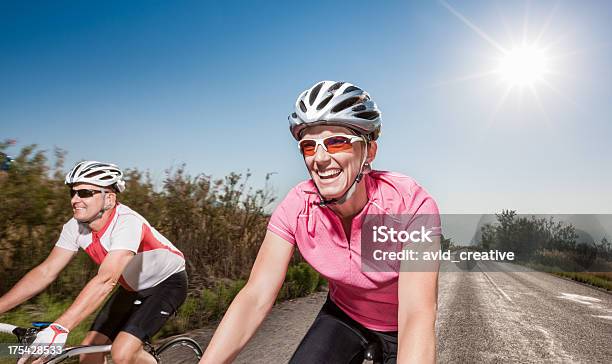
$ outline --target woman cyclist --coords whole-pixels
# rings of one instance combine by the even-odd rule
[[[368,93],[356,86],[345,82],[321,81],[299,95],[295,105],[295,111],[289,116],[290,130],[298,145],[311,178],[293,188],[272,214],[268,229],[247,283],[233,301],[210,342],[201,363],[231,362],[248,342],[271,308],[283,283],[288,266],[296,245],[306,261],[329,281],[329,295],[318,316],[292,356],[290,363],[362,363],[367,346],[375,342],[381,348],[384,363],[407,362],[435,363],[435,323],[437,304],[437,269],[418,271],[365,271],[362,267],[361,231],[367,215],[384,214],[400,216],[422,214],[435,216],[439,228],[438,210],[435,201],[411,178],[400,174],[370,170],[376,154],[381,125],[380,112]],[[433,241],[439,243],[438,231]]]

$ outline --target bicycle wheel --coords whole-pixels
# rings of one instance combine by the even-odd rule
[[[191,338],[179,337],[169,341],[160,346],[156,351],[158,362],[162,364],[193,364],[198,362],[202,356],[203,352],[199,344]]]

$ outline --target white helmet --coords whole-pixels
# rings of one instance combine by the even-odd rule
[[[295,104],[295,111],[289,115],[290,131],[295,139],[299,141],[301,132],[307,127],[315,125],[336,125],[348,127],[371,140],[376,140],[380,134],[381,122],[381,114],[377,106],[366,91],[348,82],[321,81],[299,95]]]
[[[118,192],[123,192],[125,189],[125,182],[123,179],[123,173],[117,165],[113,164],[94,161],[82,161],[74,166],[70,172],[66,175],[65,184],[70,185],[77,183],[86,183],[103,187],[111,187]]]

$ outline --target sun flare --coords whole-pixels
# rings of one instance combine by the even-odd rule
[[[510,99],[516,99],[519,110],[528,110],[524,108],[526,101],[540,109],[545,120],[549,120],[542,95],[550,91],[562,98],[568,99],[557,86],[560,77],[567,77],[565,70],[567,65],[563,59],[579,51],[559,53],[563,46],[564,33],[553,32],[550,26],[557,7],[553,7],[541,24],[537,32],[529,30],[528,11],[526,10],[522,28],[510,27],[502,12],[500,24],[505,28],[507,43],[500,42],[454,8],[446,0],[438,0],[445,8],[491,47],[491,52],[486,58],[486,68],[474,73],[458,77],[450,81],[439,83],[441,85],[452,83],[489,79],[497,82],[487,83],[501,92],[497,102],[493,102],[490,115],[490,120],[494,119]]]
[[[511,86],[532,86],[537,82],[543,80],[548,70],[548,58],[544,51],[533,46],[523,46],[514,48],[508,51],[501,57],[499,65],[498,72],[503,81],[507,82]]]

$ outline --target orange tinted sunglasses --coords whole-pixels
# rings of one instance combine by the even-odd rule
[[[315,139],[303,139],[298,142],[298,147],[304,156],[314,156],[318,145],[321,145],[326,152],[331,154],[352,149],[352,143],[359,141],[365,142],[363,138],[359,136],[342,134],[334,135],[325,138]]]

